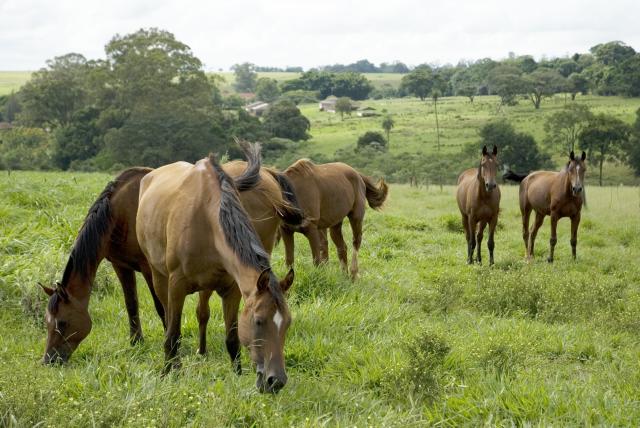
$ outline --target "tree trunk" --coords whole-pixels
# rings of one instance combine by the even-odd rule
[[[599,184],[601,188],[602,186],[602,174],[604,157],[604,153],[601,152],[601,156],[599,164]]]

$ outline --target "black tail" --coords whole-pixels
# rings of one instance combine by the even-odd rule
[[[386,199],[388,194],[388,186],[385,181],[381,178],[376,186],[372,179],[361,174],[360,175],[366,187],[366,198],[370,207],[379,210],[382,206]]]
[[[243,140],[236,139],[235,141],[240,147],[245,155],[247,162],[247,167],[243,174],[233,180],[238,191],[241,192],[254,188],[258,183],[260,179],[261,159],[261,147],[259,143],[254,143],[252,144]]]
[[[503,174],[502,178],[505,180],[508,180],[516,182],[521,182],[526,178],[528,174],[521,175],[514,172],[510,170],[507,170],[507,172]]]
[[[284,200],[288,203],[282,207],[278,207],[278,214],[285,225],[296,227],[304,227],[307,222],[304,212],[299,205],[293,186],[289,179],[283,174],[271,169],[267,168],[265,170],[276,180],[281,190],[282,196]]]

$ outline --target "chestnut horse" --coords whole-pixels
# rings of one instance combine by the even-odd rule
[[[297,203],[304,212],[309,223],[304,227],[296,229],[286,225],[281,226],[281,233],[285,247],[287,265],[292,266],[294,262],[294,242],[293,235],[296,230],[305,235],[309,241],[315,265],[328,260],[326,230],[330,229],[331,238],[336,246],[339,259],[343,270],[347,272],[347,248],[342,235],[343,218],[348,217],[353,235],[353,252],[350,271],[352,279],[356,279],[358,271],[358,253],[362,238],[362,228],[366,201],[373,209],[380,209],[386,199],[389,188],[382,178],[377,184],[371,179],[361,174],[353,168],[343,163],[332,163],[317,165],[306,159],[300,159],[282,173],[291,183],[293,187],[292,192]]]
[[[484,230],[487,224],[489,225],[488,247],[490,260],[490,265],[494,265],[494,236],[499,214],[499,207],[501,194],[496,182],[497,160],[497,148],[494,144],[492,153],[488,153],[486,145],[483,149],[479,167],[466,170],[458,177],[457,202],[462,218],[462,222],[467,242],[467,263],[472,265],[474,250],[477,244],[477,262],[482,263],[481,246]]]
[[[73,351],[89,332],[91,320],[87,309],[92,286],[98,266],[105,257],[110,261],[122,285],[129,319],[131,340],[133,344],[143,339],[139,318],[135,271],[142,272],[151,292],[157,312],[164,326],[164,310],[154,291],[149,265],[138,244],[135,227],[140,180],[153,169],[137,167],[124,171],[113,181],[109,183],[90,209],[74,245],[62,279],[56,290],[47,287],[43,287],[50,296],[46,317],[48,334],[43,363],[66,362]],[[286,192],[280,190],[276,181],[264,169],[260,171],[260,181],[255,185],[255,168],[259,166],[259,160],[250,159],[251,168],[243,161],[229,162],[223,166],[228,173],[235,178],[236,186],[242,190],[241,199],[262,239],[266,248],[272,248],[275,232],[282,221],[296,225],[302,222],[302,213],[286,201]],[[201,326],[201,352],[204,352],[205,344],[204,332],[208,318],[208,299],[211,293],[202,292],[201,301],[205,297],[206,311],[201,303],[198,308],[198,316]],[[233,347],[233,335],[227,331],[230,353]],[[236,351],[233,351],[232,359],[236,357]]]
[[[241,203],[234,183],[213,156],[193,164],[179,162],[156,169],[144,177],[141,184],[136,230],[139,244],[151,267],[154,289],[165,310],[167,327],[165,337],[165,372],[177,365],[181,318],[184,301],[187,295],[202,290],[214,290],[222,295],[225,323],[235,324],[241,295],[245,303],[237,327],[240,342],[249,349],[251,358],[257,367],[257,387],[262,392],[278,392],[287,382],[283,352],[285,337],[291,318],[284,295],[292,284],[293,273],[292,269],[282,281],[278,281],[270,266],[269,254],[264,248]]]
[[[522,177],[512,173],[508,178],[521,182],[519,192],[519,199],[523,228],[523,238],[527,257],[530,261],[534,255],[534,246],[537,233],[547,215],[551,216],[550,253],[547,260],[551,263],[554,259],[554,251],[557,240],[557,223],[560,218],[567,217],[571,219],[571,242],[573,260],[576,258],[577,232],[581,217],[581,210],[583,203],[586,152],[582,152],[581,159],[576,158],[572,150],[568,162],[563,170],[559,172],[545,171],[536,171]],[[535,210],[536,217],[530,231],[529,226],[530,213]]]

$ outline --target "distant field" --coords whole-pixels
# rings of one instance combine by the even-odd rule
[[[0,71],[0,95],[4,95],[9,93],[12,91],[17,91],[30,77],[32,72],[28,71]]]
[[[639,188],[619,187],[589,188],[589,209],[583,212],[578,238],[578,261],[571,261],[568,219],[560,220],[555,264],[544,261],[549,245],[548,218],[538,236],[535,262],[524,262],[516,186],[502,186],[501,218],[496,235],[495,267],[465,265],[466,247],[452,187],[419,189],[393,184],[384,211],[367,210],[360,259],[361,278],[353,284],[340,272],[332,244],[329,265],[314,269],[306,241],[297,234],[296,278],[288,298],[293,320],[284,348],[289,382],[277,396],[258,394],[246,350],[242,351],[244,375],[235,376],[224,347],[223,321],[218,297],[212,297],[208,356],[196,356],[198,328],[194,311],[196,297],[188,297],[183,316],[182,369],[166,378],[161,378],[163,330],[146,287],[138,276],[145,343],[131,348],[122,291],[108,262],[104,262],[97,276],[90,307],[94,327],[66,367],[44,367],[39,362],[45,346],[44,318],[46,299],[36,282],[50,284],[61,278],[68,254],[88,207],[112,176],[106,174],[14,172],[0,177],[0,426],[234,426],[243,427],[398,426],[637,426],[640,419],[640,241]],[[285,273],[282,245],[273,252],[274,271]],[[346,242],[352,242],[346,225]]]

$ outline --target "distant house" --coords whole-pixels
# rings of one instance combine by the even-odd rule
[[[322,111],[328,112],[335,113],[335,106],[338,98],[332,95],[328,97],[324,100],[320,101],[319,106],[319,110]]]
[[[368,107],[361,107],[357,109],[356,115],[360,117],[365,117],[378,116],[379,114],[376,110],[375,108],[367,106]]]
[[[260,101],[257,101],[252,103],[245,106],[244,109],[246,111],[250,114],[254,116],[259,117],[263,115],[268,109],[270,105],[271,104]]]

